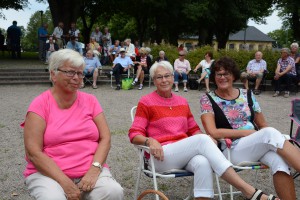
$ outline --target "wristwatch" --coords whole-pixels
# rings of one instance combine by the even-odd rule
[[[99,168],[102,172],[102,165],[98,162],[94,162],[93,161],[92,166]]]

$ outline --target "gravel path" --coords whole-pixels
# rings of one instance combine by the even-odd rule
[[[0,86],[0,106],[1,110],[0,121],[0,131],[1,135],[0,146],[0,200],[6,200],[10,199],[17,200],[24,200],[31,199],[28,194],[24,186],[22,173],[25,166],[24,155],[23,132],[19,125],[23,120],[28,106],[34,97],[48,89],[48,86],[42,85],[18,85],[16,86]],[[104,109],[107,120],[112,133],[112,147],[107,161],[115,178],[123,186],[125,193],[125,199],[132,199],[134,188],[137,163],[136,153],[133,147],[129,142],[127,132],[131,123],[130,114],[130,110],[132,106],[136,105],[140,97],[154,90],[154,86],[139,91],[136,89],[128,91],[115,91],[108,84],[104,85],[99,85],[98,89],[94,90],[88,85],[83,91],[94,94],[98,99]],[[289,134],[290,121],[288,115],[290,111],[290,101],[295,95],[288,99],[281,97],[275,98],[271,98],[272,92],[264,92],[257,97],[263,110],[269,125],[278,129],[283,133]],[[177,180],[159,180],[159,188],[171,199],[183,199],[187,193],[190,180],[189,177]],[[192,111],[198,124],[200,124],[199,113],[199,97],[205,92],[193,91],[186,93],[180,92],[178,93],[188,99]],[[258,183],[256,187],[268,193],[275,193],[269,173],[269,169],[258,174]],[[152,188],[150,179],[143,176],[140,191],[147,189]],[[249,173],[241,172],[242,177],[249,182],[253,182],[254,172]],[[298,199],[300,196],[300,177],[295,182]],[[0,63],[0,68],[7,66]],[[237,197],[234,199],[243,199]]]

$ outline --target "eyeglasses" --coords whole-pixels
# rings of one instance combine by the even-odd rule
[[[223,76],[225,78],[229,78],[227,77],[231,76],[231,74],[227,72],[228,73],[219,74],[221,73],[216,73],[215,76],[217,78],[221,78]]]
[[[173,75],[171,74],[164,74],[166,75],[161,76],[163,75],[156,76],[155,79],[159,81],[162,81],[164,77],[166,80],[167,80],[171,78]]]
[[[59,69],[56,70],[62,72],[67,76],[70,77],[74,77],[75,75],[76,73],[78,77],[79,78],[84,78],[84,76],[83,72],[79,71],[67,71]]]

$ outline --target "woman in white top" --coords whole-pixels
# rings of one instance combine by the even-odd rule
[[[201,67],[202,67],[202,71],[200,79],[197,80],[199,84],[200,84],[203,79],[205,79],[206,92],[210,92],[209,85],[209,80],[210,70],[211,64],[212,64],[214,60],[213,61],[213,56],[212,52],[208,51],[205,55],[205,59],[204,59],[195,67],[194,72],[198,72],[196,71]]]
[[[179,54],[179,58],[176,59],[174,63],[174,76],[175,92],[178,92],[178,86],[179,78],[181,77],[183,80],[184,88],[184,92],[187,92],[187,82],[188,74],[190,71],[191,70],[190,63],[189,61],[185,59],[186,51],[180,51]]]

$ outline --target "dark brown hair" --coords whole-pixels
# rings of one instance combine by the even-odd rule
[[[211,80],[215,83],[215,76],[216,72],[217,72],[223,69],[224,70],[229,73],[233,75],[234,79],[234,82],[240,78],[240,71],[238,67],[237,66],[236,62],[232,59],[228,57],[223,57],[218,60],[214,62],[214,66],[211,66],[211,70],[210,79]]]
[[[207,55],[211,58],[209,59],[213,59],[213,53],[211,51],[208,51],[204,54]]]

